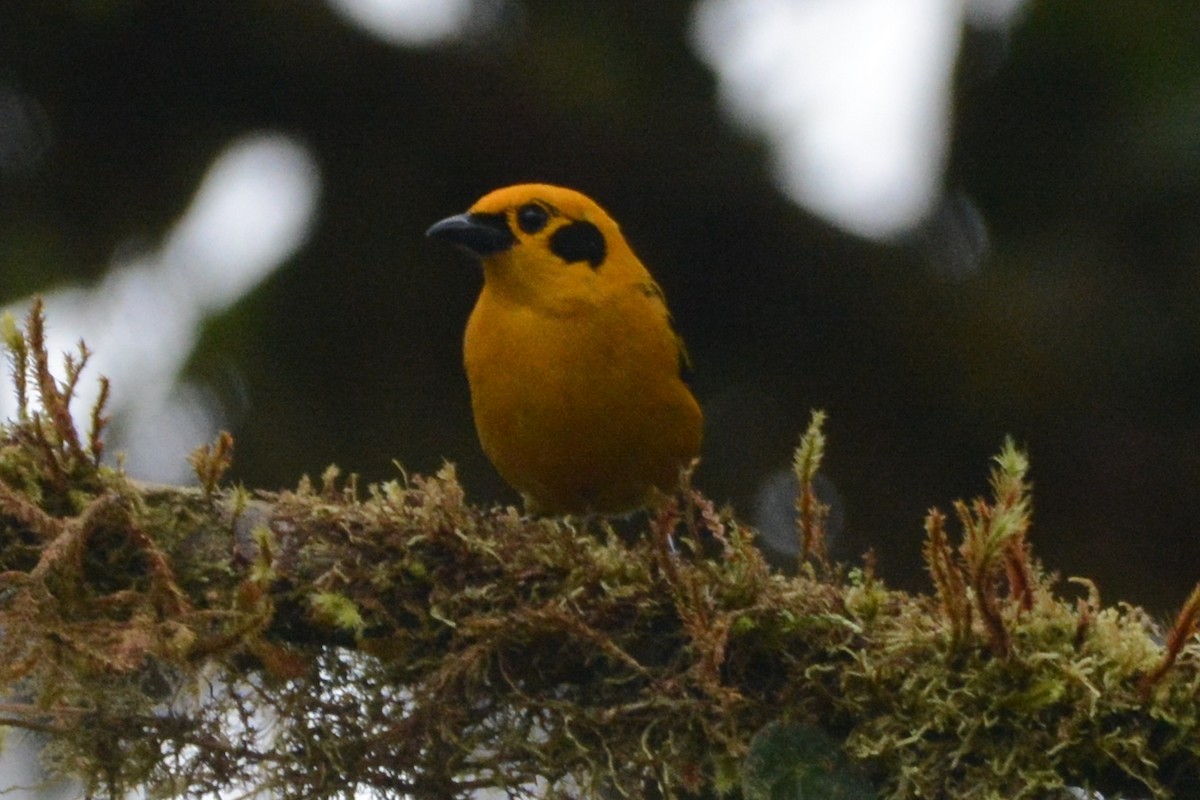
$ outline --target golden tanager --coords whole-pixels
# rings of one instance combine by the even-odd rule
[[[680,472],[698,454],[702,432],[702,411],[681,377],[682,343],[674,331],[662,291],[626,242],[614,220],[591,199],[574,190],[543,184],[525,184],[499,189],[482,197],[466,212],[434,223],[426,235],[463,247],[481,259],[485,283],[464,331],[464,358],[475,423],[483,449],[504,479],[524,496],[528,511],[552,514],[620,513],[640,508],[677,486]]]

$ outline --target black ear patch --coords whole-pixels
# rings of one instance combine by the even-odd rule
[[[606,243],[603,235],[595,225],[586,221],[577,221],[563,226],[553,233],[549,242],[551,252],[568,263],[586,261],[593,268],[599,267],[606,259]]]

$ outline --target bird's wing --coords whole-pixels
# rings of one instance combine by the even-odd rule
[[[693,372],[693,367],[690,355],[683,339],[676,331],[673,318],[667,305],[664,292],[656,282],[648,279],[640,284],[640,288],[644,295],[653,299],[661,308],[662,313],[675,341],[678,351],[681,372]]]

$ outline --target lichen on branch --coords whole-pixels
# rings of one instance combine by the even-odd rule
[[[289,491],[264,492],[220,485],[234,446],[227,435],[193,455],[198,487],[145,486],[103,463],[104,392],[81,433],[68,412],[87,353],[82,346],[62,379],[50,375],[39,306],[22,329],[5,325],[20,409],[0,433],[0,684],[6,689],[0,724],[41,732],[46,764],[81,779],[89,793],[194,796],[249,791],[283,797],[469,797],[488,788],[516,797],[762,797],[836,785],[845,797],[922,798],[1062,797],[1070,786],[1129,796],[1186,797],[1200,792],[1198,594],[1190,600],[1162,646],[1155,625],[1135,607],[1103,605],[1093,585],[1082,599],[1054,584],[1032,557],[1029,541],[1031,504],[1025,455],[1008,442],[994,464],[990,496],[929,513],[924,552],[934,586],[929,596],[889,590],[871,571],[826,563],[819,543],[823,509],[812,495],[798,499],[798,524],[811,558],[792,576],[772,571],[754,546],[754,531],[685,484],[653,514],[631,520],[528,519],[509,507],[478,507],[467,500],[452,469],[366,486],[334,469]],[[811,484],[825,443],[816,417],[796,462],[801,484]]]

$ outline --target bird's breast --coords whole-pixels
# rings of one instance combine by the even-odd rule
[[[639,306],[632,313],[617,303],[581,305],[574,314],[548,314],[530,306],[510,304],[484,290],[469,320],[464,341],[464,355],[476,424],[484,449],[505,478],[523,492],[542,499],[545,506],[565,508],[590,506],[598,510],[637,505],[649,484],[670,487],[679,464],[693,457],[699,442],[699,409],[679,377],[676,341],[664,315],[651,315]]]

